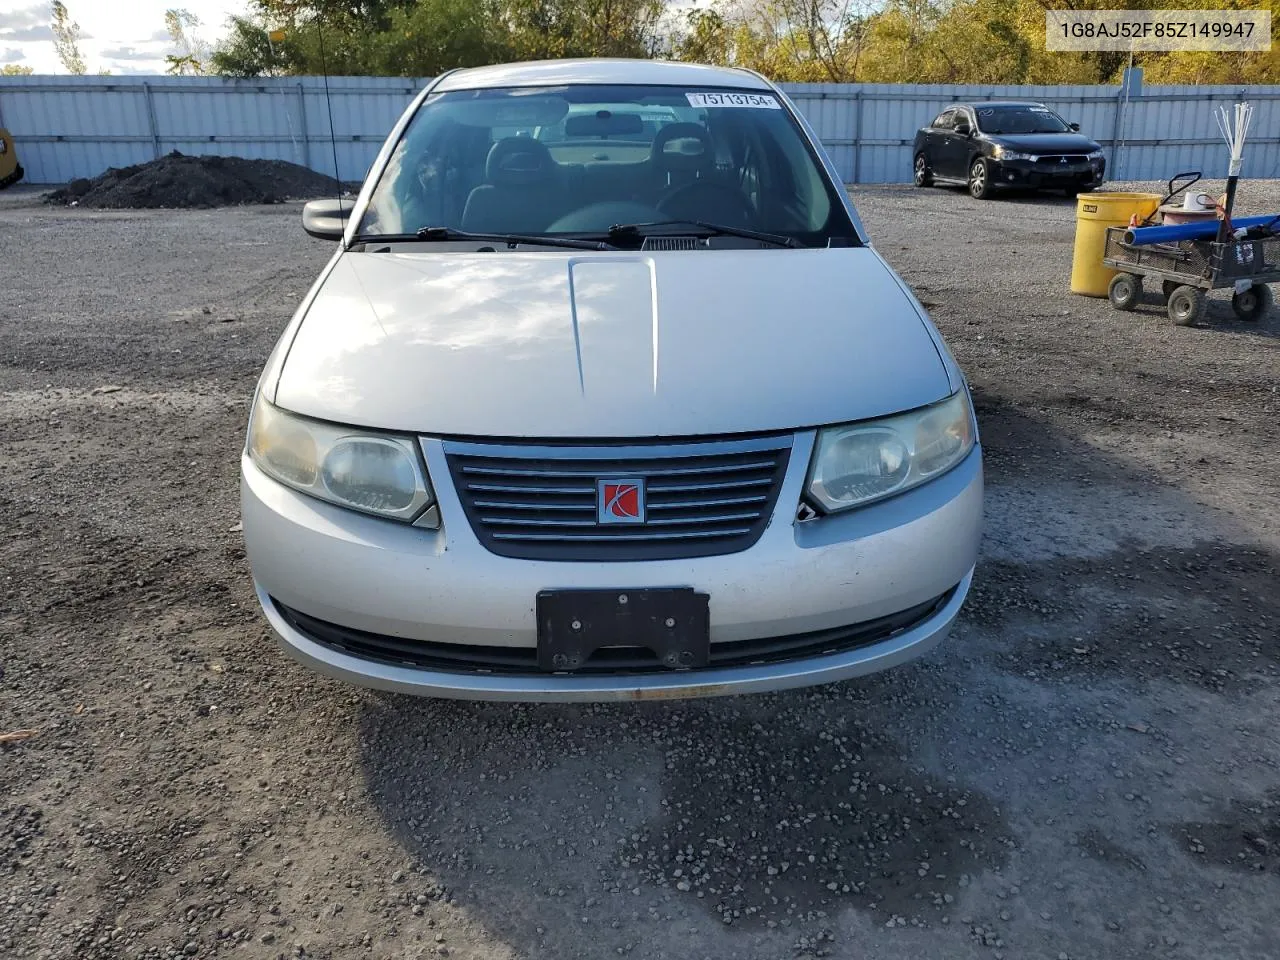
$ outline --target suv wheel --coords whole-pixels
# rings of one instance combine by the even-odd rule
[[[920,153],[915,157],[914,165],[913,181],[916,187],[930,187],[933,183],[933,176],[924,154]]]

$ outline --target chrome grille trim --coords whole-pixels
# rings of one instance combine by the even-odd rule
[[[599,471],[575,470],[537,470],[464,466],[463,473],[525,478],[552,477],[596,477]],[[750,463],[704,468],[646,468],[645,473],[647,477],[658,476],[682,476],[713,472],[737,472],[769,468],[774,464],[768,460],[758,460]]]
[[[793,439],[789,434],[738,440],[584,445],[485,443],[445,440],[442,445],[456,493],[478,540],[493,553],[516,558],[573,561],[670,559],[723,554],[747,549],[759,539],[770,519],[786,470]],[[647,521],[642,525],[597,523],[596,480],[612,478],[645,478]]]
[[[789,433],[739,439],[704,441],[675,441],[638,444],[632,443],[608,443],[525,444],[515,441],[510,443],[445,440],[443,445],[447,454],[504,458],[520,460],[540,459],[593,460],[603,457],[625,459],[631,458],[662,459],[674,456],[709,456],[789,449],[794,441]]]
[[[731,535],[742,535],[750,533],[750,527],[743,527],[729,530],[705,531],[689,531],[636,534],[632,533],[620,534],[588,534],[572,537],[573,541],[593,543],[604,542],[630,542],[668,540]],[[506,534],[498,533],[492,535],[494,540],[535,540],[564,542],[566,538],[556,534]]]

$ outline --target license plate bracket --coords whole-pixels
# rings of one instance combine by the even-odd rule
[[[630,647],[651,650],[661,665],[673,670],[697,669],[709,663],[709,596],[688,588],[647,588],[639,589],[543,590],[536,597],[538,668],[548,672],[573,672],[582,669],[595,652],[604,647]]]

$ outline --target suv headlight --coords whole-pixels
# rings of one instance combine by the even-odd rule
[[[1098,161],[1102,160],[1104,155],[1101,150],[1096,150],[1088,153],[1088,158],[1092,161]]]
[[[433,493],[413,439],[372,433],[310,420],[285,412],[258,395],[250,424],[248,452],[254,463],[269,476],[292,488],[343,507],[391,519],[411,522],[434,504]]]
[[[976,445],[976,430],[968,392],[964,388],[944,401],[904,414],[851,424],[826,428],[819,432],[809,473],[807,492],[813,502],[829,513],[864,505],[902,492],[938,476],[960,463]]]
[[[997,158],[1003,160],[1015,160],[1034,161],[1038,159],[1038,155],[1012,150],[996,144],[993,149],[993,155]]]

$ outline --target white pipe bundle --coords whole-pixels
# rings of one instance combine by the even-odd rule
[[[1234,117],[1225,106],[1219,106],[1216,118],[1230,152],[1229,176],[1236,177],[1240,175],[1243,157],[1243,149],[1253,110],[1251,103],[1245,102],[1234,104]]]

